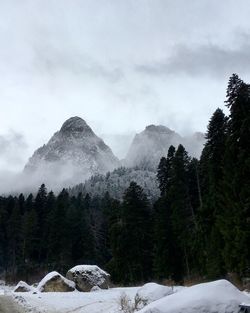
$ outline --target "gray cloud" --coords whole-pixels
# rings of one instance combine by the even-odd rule
[[[35,74],[47,74],[51,76],[66,75],[70,73],[74,75],[75,77],[80,76],[85,76],[96,79],[101,78],[110,82],[115,83],[119,81],[124,77],[124,73],[122,69],[114,65],[108,66],[97,61],[80,50],[75,50],[70,47],[63,48],[59,43],[59,46],[51,45],[47,45],[43,46],[43,41],[37,46],[33,47],[34,54],[33,59],[33,69]]]
[[[77,115],[85,119],[97,134],[107,134],[103,137],[122,158],[126,153],[131,133],[140,132],[149,124],[163,124],[183,134],[197,130],[205,131],[207,121],[214,110],[223,104],[227,79],[232,72],[239,72],[246,81],[250,80],[248,45],[250,28],[249,20],[250,12],[249,0],[175,0],[73,0],[10,0],[0,2],[0,133],[8,133],[8,129],[19,129],[28,142],[28,148],[23,147],[19,139],[11,140],[16,136],[8,134],[2,137],[2,151],[0,155],[0,169],[16,169],[21,171],[28,158],[36,148],[47,142],[53,133],[58,130],[67,118]]]
[[[249,73],[249,67],[245,65],[250,64],[250,45],[246,44],[242,44],[239,48],[234,49],[226,48],[210,44],[212,45],[203,45],[193,48],[186,45],[178,45],[173,49],[171,54],[168,58],[149,64],[145,64],[136,66],[136,71],[150,75],[170,75],[185,74],[192,77],[195,77],[203,75],[219,78],[223,78],[235,72],[242,74]]]
[[[25,152],[26,152],[28,147],[23,135],[14,131],[9,131],[8,133],[4,135],[0,135],[0,163],[2,168],[6,168],[10,170],[15,170],[15,167],[18,166],[24,162],[24,158]]]

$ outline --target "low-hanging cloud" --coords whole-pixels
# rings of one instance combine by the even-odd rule
[[[48,141],[52,134],[57,131],[65,120],[76,115],[86,119],[95,132],[103,137],[120,158],[124,158],[134,133],[141,132],[148,124],[163,124],[184,135],[196,131],[204,131],[210,116],[217,107],[223,104],[227,78],[235,71],[245,80],[249,81],[250,73],[248,65],[250,60],[249,49],[249,0],[221,0],[195,0],[191,1],[181,0],[126,0],[77,0],[73,1],[63,0],[12,0],[0,2],[0,85],[1,133],[6,133],[0,137],[0,170],[21,171],[34,150]],[[15,185],[24,181],[23,177],[15,180]],[[8,132],[8,129],[16,129],[23,133]],[[6,174],[0,172],[0,177],[6,179]]]
[[[28,146],[23,135],[22,134],[12,130],[7,133],[8,134],[0,135],[0,168],[8,168],[8,170],[15,170],[15,166],[20,166],[20,164],[22,164],[24,160],[24,156],[27,150]],[[9,168],[10,163],[13,168]]]

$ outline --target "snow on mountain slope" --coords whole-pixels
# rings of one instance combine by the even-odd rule
[[[37,149],[26,165],[24,171],[24,173],[45,183],[58,186],[58,184],[64,187],[71,184],[84,181],[84,180],[92,175],[99,173],[105,173],[119,166],[119,161],[114,155],[110,148],[106,145],[102,139],[97,136],[84,120],[79,117],[72,117],[65,122],[59,131],[54,134],[47,144]]]
[[[115,170],[104,175],[97,175],[93,176],[84,183],[76,185],[69,189],[71,195],[77,195],[80,191],[84,196],[87,192],[93,196],[97,195],[104,196],[106,192],[109,192],[110,196],[116,199],[121,200],[126,189],[128,188],[131,181],[135,182],[141,186],[151,202],[157,199],[159,195],[158,183],[156,178],[156,174],[154,171],[139,169],[141,168],[126,168],[122,167]]]

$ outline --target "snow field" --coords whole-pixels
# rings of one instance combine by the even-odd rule
[[[13,297],[26,308],[27,312],[34,313],[126,313],[121,311],[120,304],[121,297],[125,294],[132,302],[137,294],[147,300],[149,304],[137,312],[140,313],[230,313],[237,313],[239,308],[239,303],[250,303],[250,294],[239,290],[226,280],[220,280],[201,284],[190,287],[169,287],[163,286],[153,283],[148,283],[141,287],[113,288],[106,290],[99,290],[91,292],[81,292],[77,291],[64,293],[43,293],[39,292],[35,293],[30,292],[26,293],[12,293]]]

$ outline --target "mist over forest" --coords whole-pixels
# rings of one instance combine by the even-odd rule
[[[73,0],[9,0],[0,3],[0,313],[66,313],[70,312],[113,313],[237,313],[250,312],[250,63],[250,0]]]

